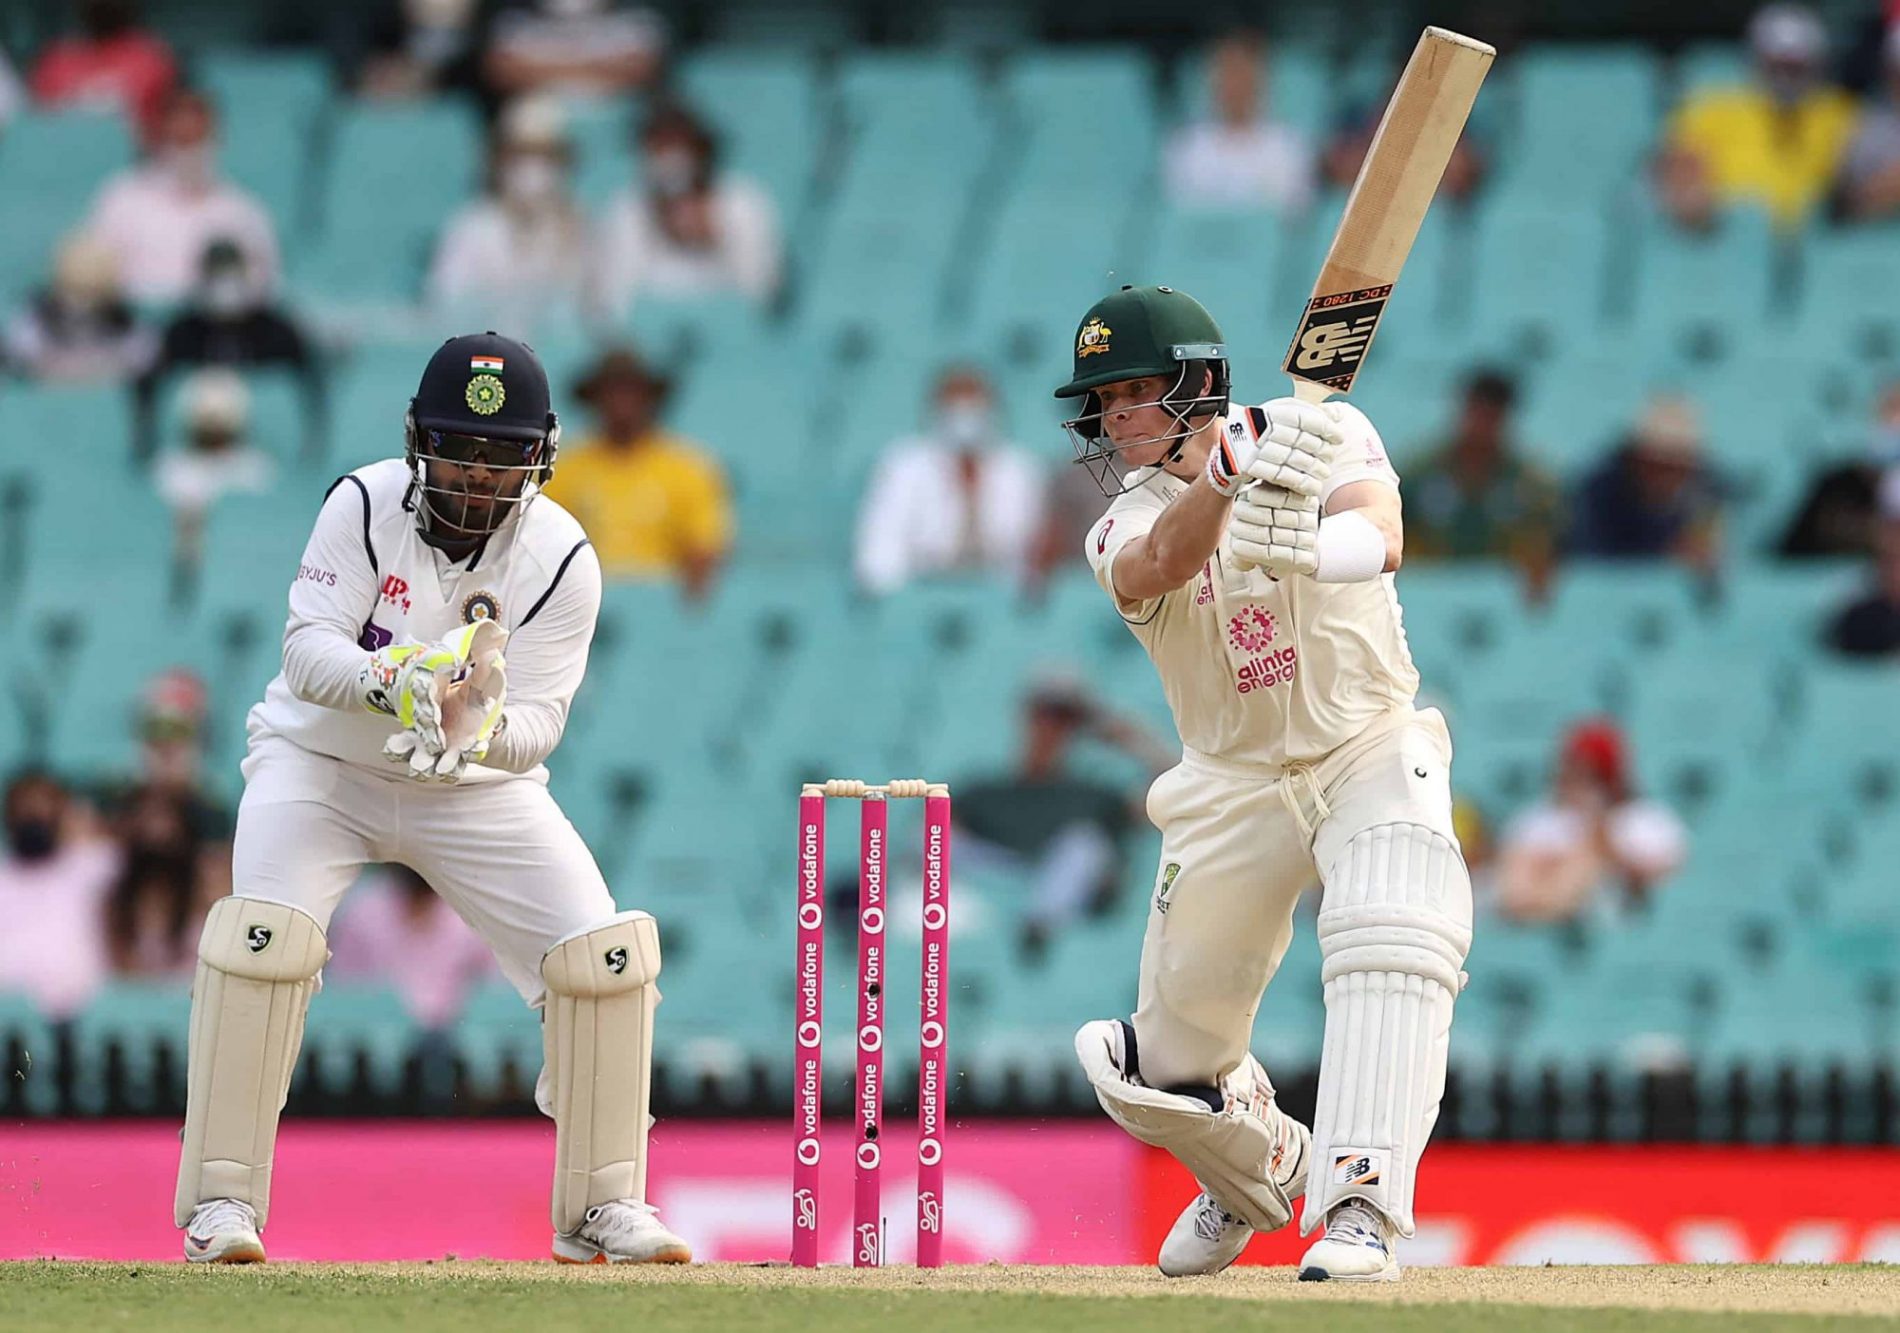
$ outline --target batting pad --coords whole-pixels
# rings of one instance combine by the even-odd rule
[[[1250,1108],[1251,1096],[1227,1097],[1228,1109],[1216,1112],[1201,1098],[1153,1089],[1126,1077],[1118,1061],[1117,1024],[1109,1020],[1085,1024],[1074,1038],[1077,1055],[1105,1113],[1138,1141],[1167,1150],[1181,1162],[1221,1206],[1259,1231],[1274,1231],[1290,1222],[1294,1211],[1285,1191],[1273,1178],[1277,1142],[1265,1122]],[[1255,1078],[1269,1100],[1273,1092],[1264,1071],[1249,1057],[1243,1069]]]
[[[225,897],[211,906],[201,935],[189,1031],[188,1096],[175,1208],[175,1224],[185,1227],[196,1204],[225,1197],[252,1205],[260,1231],[268,1221],[272,1161],[278,1124],[302,1040],[309,1001],[328,953],[324,933],[315,918],[295,906],[257,898]]]
[[[1417,1163],[1435,1124],[1445,1080],[1452,1011],[1471,937],[1471,886],[1462,857],[1447,837],[1419,824],[1392,824],[1366,830],[1349,841],[1327,874],[1318,928],[1322,955],[1326,1018],[1313,1137],[1314,1153],[1301,1229],[1304,1235],[1323,1223],[1328,1209],[1346,1197],[1360,1197],[1381,1211],[1404,1237],[1414,1234],[1413,1197]]]
[[[540,966],[547,989],[543,1031],[557,1137],[551,1219],[557,1231],[568,1234],[580,1228],[589,1207],[617,1199],[645,1200],[653,1012],[661,997],[655,982],[662,968],[657,924],[649,913],[633,911],[565,937],[547,951]]]

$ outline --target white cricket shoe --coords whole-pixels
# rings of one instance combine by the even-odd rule
[[[552,1242],[553,1258],[566,1263],[649,1263],[682,1264],[693,1261],[689,1245],[660,1222],[652,1205],[629,1199],[612,1201],[587,1209],[582,1226],[572,1233],[556,1233]]]
[[[188,1261],[198,1263],[261,1263],[267,1260],[257,1226],[255,1210],[248,1204],[230,1199],[212,1199],[196,1205],[185,1229],[184,1254]]]
[[[1210,1194],[1203,1192],[1180,1214],[1163,1243],[1159,1255],[1159,1271],[1170,1277],[1208,1275],[1223,1271],[1238,1259],[1255,1232],[1249,1224],[1227,1212]],[[1264,1115],[1278,1140],[1272,1176],[1291,1201],[1305,1192],[1311,1151],[1311,1135],[1307,1127],[1269,1102]]]
[[[1357,1198],[1345,1200],[1330,1211],[1325,1234],[1308,1249],[1300,1264],[1299,1281],[1389,1282],[1398,1280],[1402,1271],[1395,1258],[1389,1224],[1379,1212]]]

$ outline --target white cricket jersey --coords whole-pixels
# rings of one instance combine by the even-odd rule
[[[1152,528],[1160,515],[1190,483],[1155,469],[1141,469],[1128,480],[1139,485],[1116,499],[1088,534],[1086,554],[1098,580],[1155,664],[1182,741],[1189,751],[1240,764],[1280,768],[1290,761],[1313,762],[1355,736],[1380,715],[1411,704],[1419,682],[1403,631],[1393,575],[1355,583],[1320,583],[1306,576],[1283,580],[1235,565],[1228,534],[1203,569],[1181,588],[1143,602],[1123,602],[1114,592],[1112,567],[1123,545]],[[1367,479],[1399,485],[1378,433],[1364,414],[1348,405],[1343,425],[1345,436],[1322,494],[1322,504],[1342,486]],[[1256,439],[1267,423],[1259,408],[1234,407],[1221,424],[1238,438]]]
[[[246,722],[250,740],[277,735],[311,751],[388,774],[396,770],[381,749],[398,724],[363,704],[360,674],[370,651],[399,641],[435,642],[475,618],[491,617],[508,631],[505,721],[482,764],[470,764],[462,781],[479,782],[521,775],[545,782],[543,762],[560,738],[573,696],[583,679],[601,597],[600,565],[579,523],[555,501],[540,495],[513,516],[474,554],[456,562],[422,540],[408,499],[412,477],[405,461],[388,459],[340,477],[326,496],[289,594],[282,669]]]

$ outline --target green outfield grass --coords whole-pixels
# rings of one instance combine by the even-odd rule
[[[1416,1271],[1394,1289],[1295,1284],[1287,1271],[1254,1270],[1187,1282],[1169,1282],[1144,1269],[1057,1270],[987,1266],[923,1274],[900,1268],[862,1275],[838,1269],[812,1273],[722,1265],[666,1270],[571,1269],[548,1264],[456,1263],[189,1268],[184,1265],[32,1261],[0,1265],[0,1327],[43,1333],[124,1329],[153,1333],[400,1329],[404,1333],[621,1327],[638,1331],[743,1329],[748,1333],[921,1333],[925,1330],[1074,1330],[1084,1333],[1282,1325],[1349,1333],[1453,1329],[1461,1333],[1608,1333],[1900,1327],[1900,1268],[1852,1267]]]

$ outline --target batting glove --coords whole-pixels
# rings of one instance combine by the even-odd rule
[[[1269,426],[1255,444],[1253,452],[1242,469],[1250,480],[1302,496],[1318,497],[1330,472],[1333,453],[1345,438],[1340,422],[1342,408],[1337,404],[1312,404],[1290,397],[1271,400],[1261,407]]]
[[[1311,576],[1317,571],[1319,512],[1317,499],[1275,487],[1259,486],[1245,490],[1233,507],[1229,526],[1230,544],[1236,562],[1243,567],[1257,568],[1278,579],[1299,575]]]

